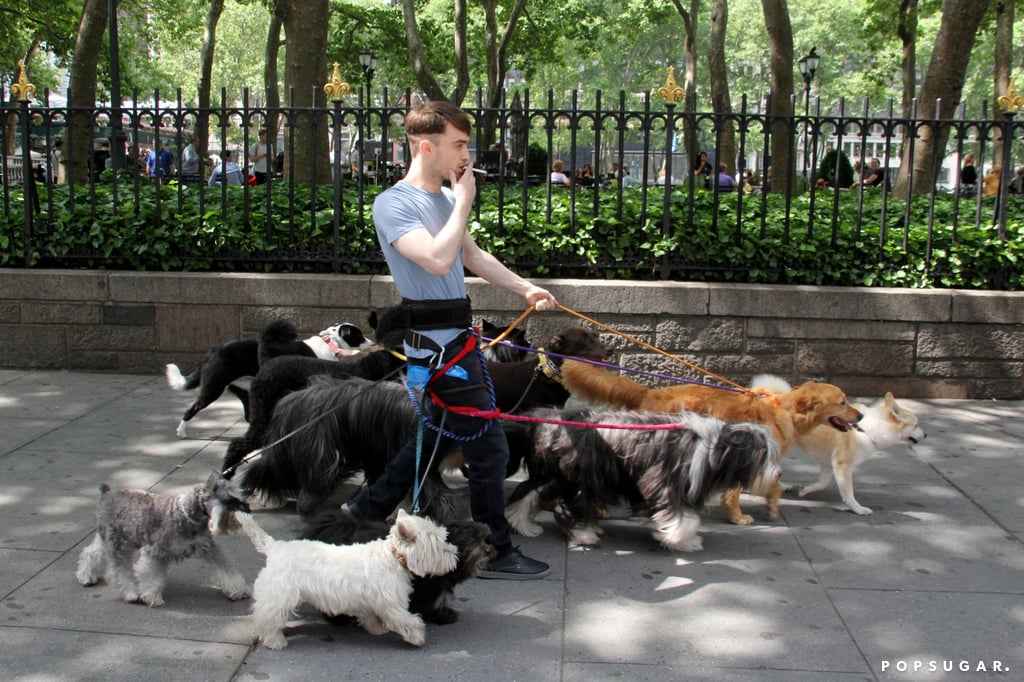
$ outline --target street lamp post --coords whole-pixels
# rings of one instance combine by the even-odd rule
[[[359,54],[358,59],[366,81],[366,99],[364,111],[365,123],[365,131],[362,137],[361,143],[360,161],[363,166],[360,170],[362,174],[366,164],[366,139],[370,133],[370,124],[369,109],[371,105],[371,84],[377,65],[378,60],[377,56],[367,49],[362,49]],[[377,180],[380,180],[379,164],[375,160],[374,167]]]
[[[804,127],[803,156],[803,167],[805,179],[810,183],[809,168],[809,153],[808,142],[810,87],[816,71],[819,65],[820,59],[816,52],[816,47],[812,47],[808,55],[799,60],[798,65],[799,70],[803,78],[805,87],[805,116],[808,120]]]

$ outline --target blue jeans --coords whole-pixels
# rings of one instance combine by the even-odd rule
[[[508,445],[499,420],[486,420],[448,412],[444,425],[445,430],[463,438],[478,434],[473,440],[461,441],[442,435],[433,462],[433,468],[453,449],[461,445],[468,471],[471,514],[474,520],[486,524],[491,530],[491,540],[501,557],[511,547],[510,528],[504,513],[505,503],[504,482],[509,454]],[[382,520],[390,515],[413,486],[416,466],[417,442],[413,437],[387,465],[384,474],[349,502],[348,506],[357,517]],[[445,374],[431,385],[445,403],[456,406],[470,406],[485,410],[493,409],[490,392],[485,382],[479,352],[475,349],[457,363],[468,373],[468,380],[455,379]],[[421,481],[439,436],[433,429],[424,426],[419,475]],[[442,416],[442,409],[431,403],[426,409],[432,423],[439,426]]]

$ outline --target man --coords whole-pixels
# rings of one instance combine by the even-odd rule
[[[429,102],[411,110],[404,121],[412,158],[405,178],[378,196],[372,209],[377,236],[406,309],[410,328],[404,348],[409,359],[408,380],[417,387],[432,379],[430,386],[447,405],[489,410],[493,407],[470,327],[471,312],[466,292],[463,266],[489,282],[517,294],[539,310],[552,309],[557,303],[553,295],[510,271],[493,256],[479,248],[468,231],[467,224],[476,192],[476,181],[469,163],[470,120],[462,110],[446,102]],[[504,479],[509,450],[500,421],[464,416],[450,410],[444,417],[444,430],[467,440],[458,441],[442,435],[435,451],[436,431],[426,426],[420,452],[419,480],[433,454],[435,465],[449,451],[460,444],[468,467],[471,513],[475,520],[488,524],[497,555],[480,577],[518,580],[541,578],[550,572],[548,564],[525,557],[511,542],[509,525],[504,514]],[[389,515],[412,487],[417,474],[417,439],[413,438],[388,465],[384,475],[344,506],[357,518],[382,519]],[[442,410],[427,400],[430,419],[433,425],[441,424]],[[447,373],[431,374],[469,348]],[[448,180],[451,190],[442,186]]]
[[[174,169],[173,157],[165,142],[158,151],[154,148],[148,154],[146,158],[146,164],[148,175],[155,183],[160,184],[173,177]]]
[[[728,172],[728,166],[724,163],[720,163],[716,180],[717,188],[721,191],[727,191],[736,188],[736,182],[732,176]]]
[[[252,145],[249,152],[249,160],[252,164],[253,173],[255,177],[257,185],[264,184],[267,180],[269,169],[269,147],[267,143],[267,129],[260,129],[258,133],[258,142]]]
[[[232,152],[229,150],[224,150],[222,156],[223,159],[219,165],[214,166],[208,181],[208,186],[233,185],[242,185],[244,181],[244,177],[242,171],[236,164],[232,162]]]
[[[182,152],[180,173],[182,184],[199,184],[201,180],[200,167],[200,160],[198,146],[198,137],[193,134]]]
[[[885,170],[881,167],[879,159],[873,157],[869,163],[869,168],[861,182],[864,187],[872,186],[883,186],[885,179]]]

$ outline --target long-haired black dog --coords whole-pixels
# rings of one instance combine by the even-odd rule
[[[509,344],[498,343],[484,348],[484,357],[491,362],[516,362],[528,359],[530,352],[526,349],[531,347],[524,329],[517,326],[511,330],[503,340]],[[482,338],[495,339],[506,331],[507,327],[495,324],[486,319],[482,319],[480,329]]]
[[[244,469],[241,486],[246,491],[279,503],[295,496],[299,513],[307,515],[316,511],[345,479],[362,470],[370,483],[382,474],[388,461],[416,434],[418,415],[405,387],[387,381],[377,385],[355,378],[340,380],[319,380],[280,399],[261,437],[264,443],[275,443]],[[504,411],[563,405],[569,395],[553,377],[538,372],[535,361],[523,363],[488,363],[498,408]],[[420,493],[419,504],[429,516],[443,523],[465,517],[465,501],[443,482],[436,468],[452,469],[460,465],[458,457],[448,457],[444,463],[435,463]],[[607,355],[607,348],[593,331],[574,327],[566,330],[552,341],[565,354],[581,353],[590,357]],[[509,475],[519,469],[520,459],[510,458]]]
[[[406,362],[392,350],[401,347],[406,328],[400,306],[393,306],[382,313],[379,318],[371,317],[371,321],[377,322],[374,332],[377,342],[384,350],[369,351],[336,361],[330,361],[294,356],[282,356],[268,360],[253,379],[249,390],[250,410],[249,426],[245,435],[232,440],[228,447],[222,466],[225,476],[232,477],[238,465],[248,453],[271,441],[266,440],[265,435],[276,405],[286,394],[306,388],[314,377],[326,376],[341,379],[356,377],[378,380],[397,375]],[[320,412],[312,411],[310,417]]]
[[[480,569],[495,556],[496,551],[490,541],[490,529],[484,524],[457,520],[446,525],[447,541],[458,548],[458,562],[454,571],[440,576],[413,576],[413,591],[410,597],[409,611],[422,615],[425,621],[437,624],[448,624],[456,622],[459,613],[451,607],[455,586],[477,575]],[[377,521],[357,520],[346,511],[336,510],[319,514],[310,521],[304,534],[303,538],[339,545],[363,543],[385,537],[391,528],[389,523]],[[346,616],[326,616],[331,623],[342,624],[351,619]]]
[[[536,410],[529,415],[546,420],[629,426],[637,429],[593,428],[549,422],[510,424],[506,429],[511,451],[525,460],[529,476],[509,495],[507,515],[512,526],[523,535],[538,535],[542,530],[532,519],[541,505],[554,504],[556,518],[574,545],[597,544],[597,524],[609,507],[624,499],[651,518],[654,537],[669,549],[685,551],[701,550],[700,513],[709,495],[739,485],[756,488],[776,483],[780,474],[778,447],[762,424],[726,424],[714,418],[688,413],[663,414],[605,410]],[[653,430],[646,427],[681,423],[681,428]]]

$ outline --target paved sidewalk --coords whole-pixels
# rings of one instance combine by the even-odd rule
[[[784,497],[781,520],[768,523],[755,500],[744,500],[758,519],[752,527],[731,526],[718,506],[705,511],[703,552],[667,553],[621,510],[613,510],[601,548],[569,552],[550,514],[540,516],[545,535],[521,541],[527,553],[552,563],[552,575],[536,582],[470,581],[457,590],[461,619],[452,626],[428,626],[426,647],[415,650],[392,634],[374,638],[355,626],[333,628],[305,607],[284,651],[253,647],[247,625],[248,601],[230,602],[204,584],[204,566],[192,560],[172,568],[162,608],[121,603],[109,586],[82,588],[73,577],[77,555],[94,531],[94,510],[100,482],[167,493],[187,491],[219,465],[228,438],[244,430],[239,403],[229,395],[193,419],[188,440],[175,438],[175,425],[193,396],[169,391],[162,377],[0,370],[0,677],[6,680],[209,680],[213,681],[350,680],[721,680],[1024,679],[1024,466],[1024,403],[969,401],[900,401],[921,416],[928,438],[911,453],[898,447],[863,464],[855,481],[858,500],[876,513],[862,518],[842,509],[835,487],[807,498]],[[302,526],[293,508],[256,512],[261,523],[278,537],[293,537]],[[223,547],[251,580],[262,562],[245,538],[230,536]],[[799,454],[784,460],[787,482],[801,484],[816,480],[816,466]]]

